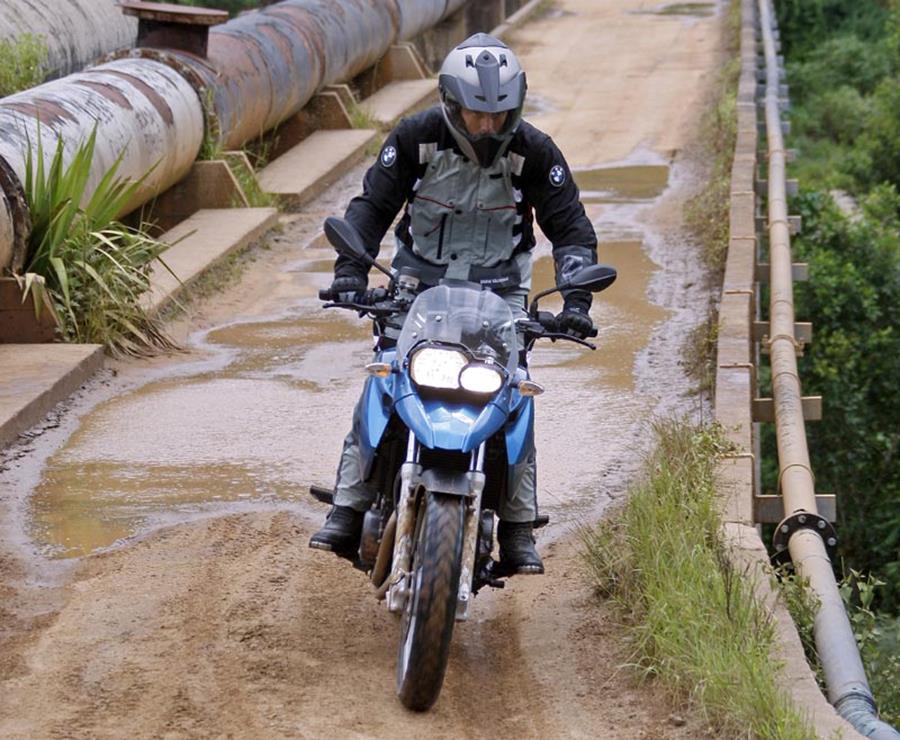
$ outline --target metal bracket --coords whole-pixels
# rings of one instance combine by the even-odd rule
[[[807,282],[809,279],[809,268],[808,263],[792,263],[792,280],[795,282]],[[758,283],[769,283],[770,271],[770,264],[766,262],[758,262],[756,266],[756,272],[755,276]]]
[[[752,402],[752,420],[755,422],[760,422],[775,423],[775,408],[774,399],[770,398],[755,398]],[[818,421],[822,419],[822,396],[805,396],[801,398],[803,418],[808,421]]]

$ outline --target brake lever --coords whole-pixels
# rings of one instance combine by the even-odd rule
[[[596,350],[597,346],[582,339],[569,334],[555,332],[553,333],[545,333],[541,335],[541,338],[547,338],[554,342],[558,339],[571,341],[584,346],[592,350]]]

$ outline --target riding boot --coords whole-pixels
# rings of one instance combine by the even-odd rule
[[[536,550],[533,534],[533,526],[531,522],[509,522],[500,520],[498,530],[498,541],[500,549],[500,564],[513,573],[522,574],[541,574],[545,572],[542,561]]]
[[[323,527],[312,536],[309,542],[310,548],[342,553],[352,552],[358,549],[361,535],[364,513],[347,506],[334,505]]]

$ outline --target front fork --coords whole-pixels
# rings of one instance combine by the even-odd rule
[[[397,525],[394,548],[392,570],[388,578],[387,603],[390,612],[402,612],[410,593],[413,537],[415,533],[420,484],[423,469],[419,461],[419,444],[410,431],[406,458],[400,469],[400,488],[397,509]],[[456,619],[462,621],[468,618],[473,585],[478,538],[480,533],[480,510],[485,481],[483,469],[486,443],[482,443],[477,450],[472,453],[469,470],[466,474],[468,485],[463,527],[463,547],[456,615]]]

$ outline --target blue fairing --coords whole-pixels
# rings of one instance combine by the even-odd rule
[[[422,399],[415,390],[407,375],[401,375],[398,379],[396,410],[402,421],[412,430],[419,442],[427,447],[468,452],[475,449],[503,426],[506,421],[510,392],[508,388],[504,388],[486,404],[468,403],[453,403],[446,400]]]
[[[364,470],[369,470],[374,453],[378,446],[386,428],[392,412],[392,402],[395,384],[397,376],[393,374],[385,378],[371,376],[367,378],[362,397],[358,425],[360,447]],[[394,358],[394,352],[386,351],[376,358],[379,362],[391,363]]]
[[[510,421],[505,431],[508,461],[510,465],[515,465],[523,462],[530,457],[534,446],[534,402],[532,397],[523,397],[514,391],[512,395]]]

